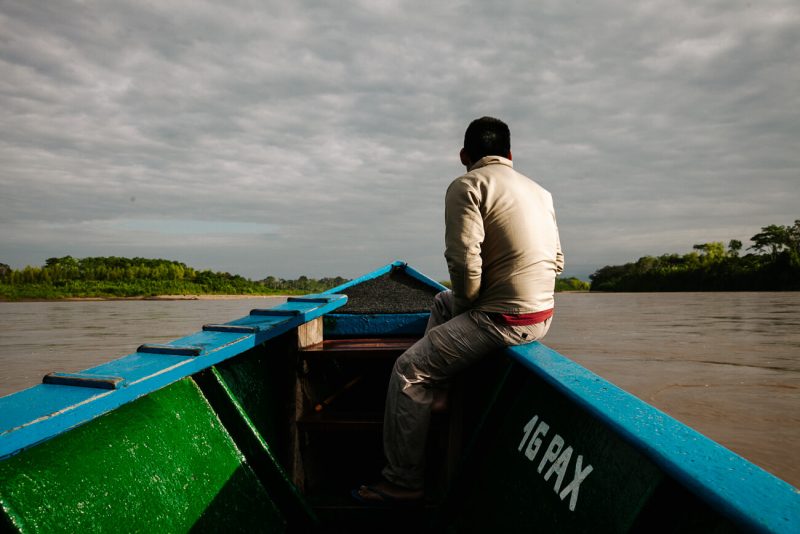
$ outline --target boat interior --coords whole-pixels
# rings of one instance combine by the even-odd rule
[[[295,336],[292,332],[240,357],[226,361],[194,378],[220,414],[218,404],[233,396],[266,442],[278,469],[312,509],[322,532],[395,531],[424,528],[435,523],[439,509],[458,468],[458,462],[470,433],[477,426],[481,411],[478,402],[497,380],[486,380],[487,374],[502,372],[503,361],[487,361],[455,383],[442,385],[435,390],[426,461],[425,505],[409,507],[370,507],[356,501],[351,494],[354,488],[377,481],[384,465],[382,427],[387,384],[395,360],[421,337],[437,289],[421,283],[397,269],[348,290],[348,303],[333,314],[303,325]],[[347,328],[348,314],[354,319],[365,315],[416,317],[415,324],[398,329],[399,333],[362,332]],[[283,511],[296,508],[292,524],[306,522],[296,500],[286,497],[278,505]],[[471,379],[484,385],[471,386],[470,402],[465,402],[463,391]],[[401,299],[385,299],[392,292],[404,295]],[[223,421],[230,431],[232,423]]]

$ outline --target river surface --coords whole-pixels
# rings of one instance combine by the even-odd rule
[[[796,486],[800,486],[800,293],[559,293],[556,316],[544,343]],[[130,353],[143,343],[166,342],[199,330],[203,323],[220,323],[245,315],[254,307],[269,307],[284,301],[280,298],[223,300],[158,301],[0,302],[0,397],[40,383],[42,375],[52,371],[76,372]]]

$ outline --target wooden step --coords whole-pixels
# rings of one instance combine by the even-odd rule
[[[383,422],[382,402],[383,395],[380,399],[380,406],[372,405],[354,406],[352,402],[345,402],[344,410],[339,401],[363,387],[366,380],[372,380],[376,376],[372,375],[354,374],[346,383],[343,379],[340,388],[333,391],[324,399],[320,399],[313,406],[313,410],[299,416],[296,420],[298,429],[305,431],[362,431],[373,430],[380,433]],[[309,362],[331,359],[359,362],[392,362],[416,342],[418,338],[399,337],[397,338],[358,338],[326,340],[300,349],[301,356]],[[447,391],[436,390],[431,413],[444,413],[448,412]],[[354,363],[356,369],[361,363]],[[379,378],[385,379],[382,373]]]
[[[355,430],[378,429],[382,428],[384,414],[372,411],[361,411],[357,412],[347,411],[340,411],[326,406],[322,406],[313,413],[306,413],[297,418],[296,422],[300,429],[305,430],[325,431],[330,430]],[[444,390],[434,390],[434,399],[431,408],[431,413],[435,415],[449,413],[450,408],[448,392]]]
[[[388,360],[395,359],[416,342],[417,338],[357,338],[353,339],[332,339],[308,346],[300,350],[301,356],[307,360],[337,358],[335,359]]]

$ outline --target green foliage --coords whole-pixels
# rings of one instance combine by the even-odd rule
[[[555,289],[557,292],[566,291],[588,291],[590,288],[590,284],[577,278],[573,277],[563,278],[557,278],[556,281]]]
[[[762,228],[762,231],[751,238],[754,245],[748,248],[761,252],[769,250],[770,255],[774,257],[780,252],[786,251],[797,255],[800,250],[800,220],[796,220],[793,226],[788,226],[770,225]]]
[[[617,266],[606,266],[590,275],[592,291],[720,291],[743,290],[800,290],[800,220],[796,220],[792,226],[769,225],[750,239],[755,243],[747,250],[756,250],[758,254],[738,255],[743,246],[740,240],[730,240],[727,251],[723,243],[716,242],[693,245],[695,251],[684,255],[666,254],[658,257],[646,256],[633,263]]]
[[[225,272],[199,271],[180,262],[160,259],[108,257],[95,257],[76,259],[70,256],[59,258],[48,258],[43,267],[28,267],[18,270],[10,269],[6,264],[0,264],[0,297],[13,300],[26,298],[43,299],[77,297],[139,297],[143,296],[221,294],[242,295],[297,294],[323,291],[348,281],[340,277],[317,280],[302,276],[295,280],[277,279],[271,276],[262,281],[252,281],[241,276]]]
[[[327,277],[319,279],[308,278],[307,276],[301,276],[294,280],[287,280],[270,276],[258,283],[262,286],[278,292],[317,293],[345,283],[350,280],[340,277]]]

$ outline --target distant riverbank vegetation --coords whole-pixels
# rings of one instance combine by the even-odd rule
[[[557,292],[566,291],[587,291],[591,288],[589,283],[574,277],[569,277],[567,278],[557,278],[556,281],[555,289]]]
[[[108,257],[93,257],[76,259],[71,256],[47,259],[43,267],[26,267],[17,271],[0,262],[0,298],[9,300],[30,299],[87,298],[95,297],[112,298],[147,297],[162,295],[280,295],[317,293],[348,281],[340,277],[316,279],[301,276],[293,281],[269,276],[259,282],[225,272],[213,272],[209,270],[198,270],[176,261],[159,259]]]
[[[592,291],[749,291],[772,290],[800,290],[800,220],[796,220],[792,226],[768,225],[751,238],[753,245],[745,249],[753,253],[742,254],[742,241],[731,240],[726,247],[722,241],[693,245],[694,251],[687,254],[665,254],[657,257],[646,256],[633,263],[604,267],[590,276]]]
[[[345,283],[349,280],[338,276],[318,279],[301,276],[296,279],[285,279],[272,276],[256,281],[228,273],[194,269],[180,262],[161,259],[109,257],[92,257],[80,259],[67,256],[47,259],[44,266],[13,269],[0,262],[0,299],[9,300],[81,298],[130,298],[169,295],[282,295],[317,293]],[[556,291],[589,291],[589,284],[576,278],[557,279]]]

